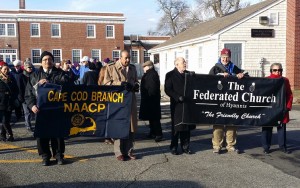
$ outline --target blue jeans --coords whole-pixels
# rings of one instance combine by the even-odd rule
[[[31,121],[34,115],[34,113],[29,109],[27,104],[26,103],[22,103],[24,113],[25,119],[25,126],[28,128],[32,128]]]

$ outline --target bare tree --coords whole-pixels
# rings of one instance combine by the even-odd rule
[[[244,2],[242,3],[243,0],[195,0],[196,4],[198,5],[199,9],[204,11],[209,15],[212,13],[214,14],[214,17],[221,17],[230,12],[238,10],[238,9],[243,8],[250,5],[250,3],[248,2]],[[207,16],[209,17],[211,16]]]
[[[186,29],[194,22],[192,22],[188,21],[193,19],[190,15],[190,9],[185,0],[157,0],[157,2],[159,6],[159,10],[163,12],[164,13],[158,24],[157,29],[162,34],[174,36]]]

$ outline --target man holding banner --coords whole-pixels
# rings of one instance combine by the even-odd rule
[[[105,71],[104,82],[103,80],[104,85],[124,85],[127,90],[133,92],[132,97],[131,109],[131,113],[130,124],[131,122],[130,130],[128,130],[129,134],[128,138],[120,139],[114,139],[114,151],[116,158],[120,161],[124,161],[126,157],[130,160],[135,160],[136,156],[133,154],[134,134],[137,128],[137,112],[136,97],[134,92],[139,90],[139,86],[137,76],[137,72],[135,66],[130,64],[130,56],[127,50],[123,50],[121,53],[121,59],[116,62],[108,65]]]
[[[171,71],[166,74],[165,83],[165,93],[170,97],[171,101],[170,107],[171,109],[171,120],[172,128],[171,143],[170,147],[172,155],[177,155],[179,154],[177,150],[178,148],[178,140],[180,136],[181,150],[182,148],[183,153],[190,154],[194,153],[190,149],[190,130],[195,129],[195,125],[180,124],[182,121],[183,112],[184,94],[185,77],[185,73],[190,73],[186,69],[186,62],[183,57],[179,57],[175,59],[174,65],[175,63],[175,68]]]
[[[43,111],[39,109],[39,105],[37,102],[37,98],[38,96],[37,91],[38,87],[48,83],[51,83],[60,85],[68,83],[68,76],[64,72],[64,71],[55,67],[53,62],[54,58],[52,54],[48,51],[44,51],[41,55],[40,59],[41,63],[41,66],[38,71],[30,75],[30,77],[26,87],[25,95],[25,99],[26,103],[32,112],[36,114],[35,136],[37,137],[37,144],[39,155],[41,155],[43,160],[42,165],[46,166],[50,165],[50,159],[53,155],[59,165],[64,164],[64,157],[65,145],[63,136],[42,136],[45,135],[50,135],[48,134],[56,135],[57,130],[53,130],[55,126],[55,119],[58,117],[47,120],[53,124],[51,126],[41,123],[40,124],[38,120],[45,117],[45,114]],[[51,142],[52,154],[51,153],[49,145],[49,142]],[[64,133],[57,133],[62,135]],[[48,116],[51,114],[46,114]],[[57,121],[62,121],[61,119]]]
[[[219,154],[223,145],[224,133],[224,128],[226,132],[226,142],[227,144],[226,149],[230,152],[234,152],[239,153],[239,150],[235,147],[237,138],[237,126],[219,125],[213,125],[213,136],[212,140],[213,148],[213,153]],[[230,49],[224,48],[221,52],[221,56],[217,63],[211,69],[209,73],[211,75],[223,75],[225,78],[231,76],[235,76],[239,79],[243,78],[244,77],[243,70],[240,69],[236,66],[230,61],[231,56],[231,52]]]

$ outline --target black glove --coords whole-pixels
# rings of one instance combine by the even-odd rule
[[[139,92],[139,90],[140,86],[138,82],[136,82],[133,87],[133,91],[135,92]]]
[[[185,102],[184,101],[184,97],[183,96],[179,96],[178,101],[181,103]]]
[[[132,91],[133,87],[133,85],[127,82],[123,82],[122,81],[121,86],[124,86],[124,89],[128,91]]]

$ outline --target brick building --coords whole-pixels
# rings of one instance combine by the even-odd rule
[[[123,13],[99,13],[77,12],[42,11],[25,10],[25,0],[20,0],[20,5],[19,10],[10,11],[4,10],[0,10],[0,58],[8,63],[12,62],[16,59],[24,60],[26,58],[30,57],[34,63],[39,63],[40,54],[45,50],[52,52],[55,58],[55,62],[59,62],[63,59],[70,59],[74,62],[79,62],[82,56],[87,56],[102,60],[108,57],[112,59],[119,58],[120,50],[124,49],[124,26],[125,18]]]

